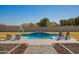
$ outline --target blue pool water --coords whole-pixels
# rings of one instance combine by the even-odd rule
[[[51,39],[59,37],[58,36],[58,34],[51,34],[44,32],[34,32],[30,34],[21,34],[21,36],[29,39]]]

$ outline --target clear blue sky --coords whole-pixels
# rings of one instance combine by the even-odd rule
[[[26,6],[22,5],[21,6],[19,5],[16,6],[15,4],[14,6],[10,5],[9,6],[5,5],[0,5],[0,23],[7,24],[16,25],[26,23],[36,22],[41,21],[39,20],[45,17],[49,18],[51,22],[52,21],[56,21],[57,22],[62,19],[65,19],[73,17],[79,16],[79,6],[75,5],[70,6],[68,5],[64,6],[66,5],[58,5],[60,6],[56,5],[35,5],[37,6],[33,5],[24,5]]]

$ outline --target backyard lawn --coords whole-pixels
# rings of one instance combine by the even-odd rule
[[[79,40],[79,32],[70,32],[70,36],[78,40]]]

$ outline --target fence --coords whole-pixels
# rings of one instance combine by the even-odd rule
[[[34,27],[23,27],[21,28],[25,31],[23,32],[28,32],[39,31],[52,32],[67,32],[67,31],[71,32],[75,32],[79,31],[79,26],[58,26],[54,27],[48,28]],[[0,25],[0,32],[17,32],[19,30],[19,26],[10,26],[6,27],[6,26],[1,27]]]

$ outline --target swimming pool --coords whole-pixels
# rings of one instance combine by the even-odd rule
[[[22,37],[30,39],[53,39],[58,37],[60,35],[56,34],[51,34],[44,32],[34,32],[30,34],[21,34]]]

